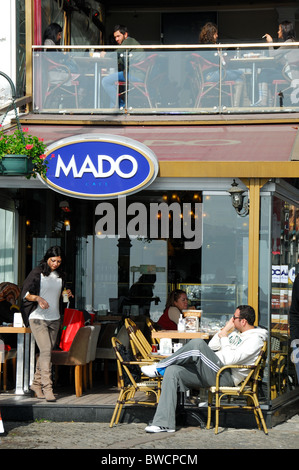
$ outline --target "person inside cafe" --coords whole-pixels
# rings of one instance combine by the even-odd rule
[[[242,70],[233,70],[229,68],[223,55],[222,51],[218,51],[219,56],[215,57],[214,55],[215,51],[214,48],[208,58],[209,62],[215,62],[215,67],[208,68],[203,73],[205,81],[212,82],[218,82],[220,78],[219,60],[223,61],[222,62],[222,80],[235,82],[234,89],[233,106],[236,107],[240,106],[241,98],[244,86],[244,74]],[[199,40],[200,44],[218,44],[218,29],[216,25],[211,22],[207,22],[202,28],[199,35]]]
[[[138,280],[130,287],[129,292],[129,300],[131,305],[138,305],[140,312],[138,313],[149,314],[151,302],[155,302],[155,306],[160,302],[160,298],[156,296],[154,298],[154,287],[156,280],[156,274],[150,274],[146,273],[141,275]]]
[[[223,328],[215,334],[208,344],[203,339],[197,338],[189,341],[169,357],[151,365],[141,367],[142,372],[149,377],[163,376],[161,396],[151,425],[146,427],[145,431],[150,433],[167,432],[175,432],[176,426],[177,391],[185,392],[189,389],[198,389],[214,386],[216,382],[216,375],[220,368],[229,364],[240,364],[253,365],[267,337],[267,330],[254,326],[255,318],[255,311],[250,305],[240,305],[236,309],[234,314]],[[228,369],[223,374],[220,382],[221,386],[237,386],[246,376],[249,370]]]
[[[14,313],[19,311],[19,307],[17,305],[17,301],[20,295],[20,288],[16,284],[8,282],[2,282],[0,285],[0,324],[3,325],[3,323],[8,324],[12,326],[14,321]],[[4,343],[6,347],[16,348],[17,344],[17,335],[8,333],[2,333],[0,338]]]
[[[286,50],[287,44],[286,47],[282,46],[275,49],[273,48],[269,49],[269,56],[273,58],[273,68],[263,68],[258,77],[258,89],[259,95],[258,100],[255,104],[255,106],[267,106],[271,104],[270,100],[272,100],[272,94],[271,89],[273,80],[285,80],[285,77],[282,72],[283,68],[288,65],[285,69],[285,72],[291,81],[292,80],[299,77],[298,69],[299,57],[297,48],[290,48]],[[296,34],[292,22],[285,20],[280,23],[278,29],[278,41],[282,41],[285,43],[291,43],[296,41]],[[267,33],[263,36],[267,43],[273,43],[273,37]]]
[[[180,289],[176,289],[171,292],[168,297],[166,303],[164,311],[162,315],[157,322],[156,325],[157,328],[165,330],[177,330],[177,326],[179,321],[180,315],[185,310],[188,308],[188,300],[187,295],[185,291]]]
[[[290,335],[291,345],[293,352],[292,357],[292,361],[295,365],[298,383],[299,383],[299,274],[297,274],[294,281],[292,291],[292,299],[290,308],[289,313],[289,317]]]
[[[55,345],[60,326],[62,299],[62,291],[65,286],[65,273],[63,272],[64,256],[63,252],[60,246],[53,246],[48,249],[39,265],[30,272],[24,282],[21,293],[21,312],[25,326],[29,325],[39,350],[39,356],[37,360],[34,378],[30,388],[36,395],[40,399],[46,399],[46,401],[56,401],[52,387],[51,352]],[[68,298],[73,296],[71,290],[67,289]]]
[[[118,53],[118,71],[110,74],[103,78],[102,85],[109,98],[109,107],[114,108],[118,106],[122,108],[125,104],[124,92],[123,87],[119,89],[118,83],[120,82],[125,83],[127,74],[128,80],[143,81],[144,73],[136,69],[131,73],[126,67],[125,50],[123,50]],[[113,32],[114,40],[118,45],[127,46],[133,46],[127,52],[132,54],[132,58],[130,58],[130,65],[144,60],[143,49],[134,49],[134,46],[139,46],[140,44],[136,39],[130,36],[128,29],[125,25],[115,25]],[[100,54],[103,58],[105,55],[105,50]],[[117,99],[119,93],[119,100]]]

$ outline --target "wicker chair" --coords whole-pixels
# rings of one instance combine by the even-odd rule
[[[138,327],[134,321],[129,318],[125,318],[125,325],[127,332],[129,336],[131,348],[135,359],[140,360],[152,361],[155,359],[151,356],[152,348],[150,344],[142,332]]]
[[[160,339],[152,337],[152,332],[156,332],[153,321],[148,317],[146,319],[146,324],[150,332],[151,336],[151,344],[157,345],[160,344]]]
[[[159,400],[161,391],[161,384],[162,378],[157,378],[153,379],[143,378],[140,374],[140,379],[136,382],[130,369],[131,366],[137,366],[137,367],[147,364],[143,361],[124,361],[124,360],[120,352],[120,348],[122,344],[115,336],[111,340],[116,356],[119,379],[120,383],[120,391],[110,423],[110,428],[114,424],[118,424],[123,406],[125,404],[137,404],[151,406],[156,406]]]
[[[220,410],[226,409],[239,408],[245,409],[254,412],[255,418],[259,429],[261,429],[261,423],[265,434],[269,434],[267,428],[260,406],[258,398],[258,386],[266,361],[267,342],[265,342],[254,365],[227,365],[223,367],[218,371],[216,379],[216,385],[209,388],[208,397],[208,410],[207,429],[210,429],[211,419],[211,411],[213,402],[213,398],[215,395],[215,434],[218,434],[219,418]],[[220,376],[225,369],[248,369],[249,372],[245,380],[239,385],[235,387],[230,387],[220,386]],[[224,396],[240,398],[246,398],[246,404],[233,404],[229,403],[221,406],[221,400]]]

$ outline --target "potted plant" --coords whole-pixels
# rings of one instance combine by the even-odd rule
[[[48,166],[48,162],[46,159],[45,150],[46,146],[41,138],[39,138],[28,133],[28,129],[24,128],[18,128],[12,133],[6,133],[0,124],[0,174],[5,175],[25,175],[28,180],[30,177],[36,178],[38,174],[44,177],[46,177]]]

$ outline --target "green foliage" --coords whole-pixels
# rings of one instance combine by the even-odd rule
[[[0,159],[6,155],[27,155],[28,158],[32,159],[33,167],[32,173],[27,176],[28,180],[31,176],[35,178],[39,174],[42,176],[46,177],[48,166],[48,162],[46,159],[45,150],[46,146],[43,141],[43,139],[41,139],[28,133],[28,129],[24,128],[21,130],[17,129],[12,133],[5,133],[2,126],[0,126]]]

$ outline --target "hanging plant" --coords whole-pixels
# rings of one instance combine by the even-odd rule
[[[5,133],[3,128],[0,124],[0,173],[4,174],[7,173],[7,167],[10,161],[13,157],[17,167],[19,161],[20,167],[20,174],[23,174],[21,160],[24,161],[25,156],[28,159],[25,172],[26,179],[32,178],[30,177],[36,178],[38,174],[45,178],[48,167],[48,162],[46,159],[45,150],[46,146],[41,138],[39,138],[28,133],[28,129],[24,128],[22,129],[18,128],[12,133]],[[16,173],[18,175],[16,167]]]

